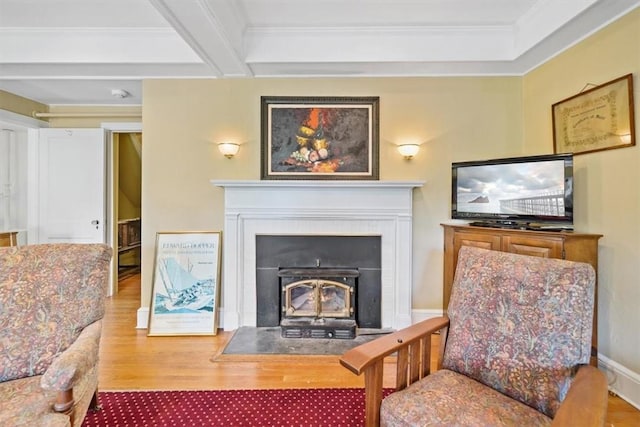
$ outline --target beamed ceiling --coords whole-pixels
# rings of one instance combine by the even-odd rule
[[[47,104],[142,104],[141,80],[155,78],[242,78],[287,77],[446,76],[522,75],[623,15],[640,6],[640,0],[0,0],[0,89]],[[112,89],[123,89],[131,95],[125,98],[112,96]]]

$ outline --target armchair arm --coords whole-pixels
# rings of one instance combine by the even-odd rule
[[[606,418],[608,401],[608,387],[606,377],[603,372],[592,366],[588,365],[583,365],[578,370],[565,399],[559,408],[553,420],[552,426],[603,426]]]
[[[397,352],[396,368],[397,372],[396,390],[400,390],[426,376],[430,373],[431,350],[431,336],[440,330],[442,336],[440,342],[438,362],[440,368],[449,321],[447,316],[426,320],[356,347],[346,352],[339,361],[342,365],[357,375],[365,373],[365,426],[379,426],[379,412],[382,399],[382,392],[383,366],[385,357]]]
[[[99,343],[101,335],[102,321],[98,320],[84,328],[74,343],[61,353],[57,357],[42,376],[41,383],[41,387],[46,390],[53,390],[58,392],[54,409],[59,412],[67,411],[73,404],[73,395],[72,391],[78,380],[89,373],[90,370],[97,366],[99,353]]]

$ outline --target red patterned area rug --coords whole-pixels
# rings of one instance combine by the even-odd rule
[[[315,426],[348,427],[362,426],[364,418],[364,389],[349,388],[327,389],[242,390],[200,391],[99,392],[101,409],[97,411],[88,411],[82,427],[107,426],[196,426],[200,427],[211,426],[237,427],[244,426],[280,426],[311,427]],[[388,395],[392,390],[384,389],[384,396]]]

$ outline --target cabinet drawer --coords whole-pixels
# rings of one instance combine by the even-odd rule
[[[501,236],[496,235],[477,233],[473,233],[459,232],[454,235],[454,243],[455,253],[457,254],[461,246],[472,246],[492,250],[500,250],[501,246]]]
[[[458,255],[459,251],[462,246],[471,246],[491,250],[501,250],[501,240],[500,236],[478,233],[468,233],[462,232],[454,234],[453,243],[453,260],[454,270],[457,263]]]
[[[502,251],[524,255],[535,256],[549,258],[556,258],[560,259],[564,258],[564,253],[563,249],[564,243],[563,239],[526,237],[510,235],[512,236],[502,236]]]

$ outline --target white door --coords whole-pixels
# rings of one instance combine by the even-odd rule
[[[103,129],[40,129],[38,156],[38,242],[43,243],[66,242],[81,243],[105,243],[106,186],[105,134]]]

